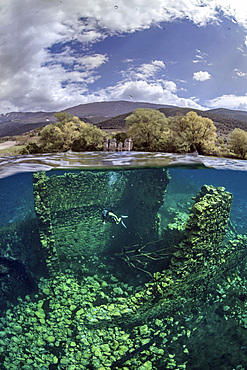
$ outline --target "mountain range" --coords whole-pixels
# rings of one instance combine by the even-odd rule
[[[230,110],[222,108],[203,111],[191,108],[182,108],[174,106],[139,102],[117,101],[111,101],[109,102],[98,102],[86,104],[82,104],[77,106],[68,108],[62,111],[78,117],[86,122],[92,123],[105,130],[124,130],[125,126],[125,118],[137,108],[146,108],[157,109],[164,113],[166,117],[180,115],[184,115],[190,111],[195,111],[198,115],[212,119],[217,129],[217,131],[221,136],[225,136],[237,127],[247,131],[247,111]],[[54,112],[45,112],[13,112],[5,114],[0,114],[0,137],[19,135],[44,126],[55,121]]]

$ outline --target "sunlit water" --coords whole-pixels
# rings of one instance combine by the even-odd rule
[[[77,168],[79,169],[116,168],[129,168],[177,166],[183,165],[214,168],[240,170],[247,171],[247,166],[246,161],[223,158],[217,158],[201,156],[194,154],[179,155],[168,153],[164,153],[126,152],[89,152],[75,153],[70,151],[65,153],[59,153],[13,157],[6,157],[0,158],[0,178],[21,172],[30,172],[42,170],[47,171],[53,169],[73,169]]]
[[[147,302],[135,304],[135,299],[151,284],[156,273],[169,270],[171,257],[177,250],[197,194],[205,184],[223,188],[234,195],[225,243],[238,237],[244,240],[247,230],[247,161],[189,155],[174,155],[163,153],[136,153],[132,152],[114,153],[75,153],[69,152],[49,155],[26,156],[0,159],[0,242],[1,246],[0,263],[1,312],[0,333],[0,368],[5,369],[148,369],[247,369],[247,280],[244,254],[229,267],[211,281],[212,285],[200,296],[181,293],[181,308],[172,309],[169,305],[175,298],[171,295],[150,298],[152,310]],[[38,212],[33,173],[45,171],[48,180],[62,179],[63,189],[58,187],[53,197],[49,189],[41,209],[48,210],[49,221],[44,221]],[[49,244],[54,239],[56,254],[52,268],[48,262],[41,228],[49,228],[51,235],[44,241]],[[104,220],[101,213],[104,208],[123,218],[124,225],[108,219]],[[79,176],[83,181],[84,191],[77,196],[72,187]],[[166,190],[162,199],[162,186]]]

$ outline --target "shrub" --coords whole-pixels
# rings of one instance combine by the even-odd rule
[[[133,140],[134,147],[135,149],[144,150],[156,151],[160,150],[160,144],[161,137],[164,132],[168,130],[168,120],[162,112],[148,108],[142,109],[141,108],[134,111],[131,115],[126,118],[126,122],[129,129],[129,133]]]
[[[86,151],[84,150],[93,151],[102,150],[103,146],[103,142],[105,134],[102,130],[91,124],[87,123],[83,125],[85,125],[78,136],[74,141],[71,147],[72,151]]]
[[[209,154],[215,152],[215,144],[217,136],[216,133],[216,128],[212,120],[200,116],[195,112],[191,111],[186,114],[186,116],[177,116],[169,119],[170,121],[170,127],[173,146],[173,151],[178,152],[189,152],[198,151],[199,154]]]
[[[235,128],[228,136],[228,145],[231,151],[238,157],[242,159],[244,159],[247,152],[247,132],[241,129],[237,128]]]
[[[31,141],[19,152],[23,155],[34,154],[41,153],[42,151],[42,149],[38,146],[36,142]]]
[[[87,150],[87,142],[85,138],[84,137],[80,137],[82,138],[76,139],[74,140],[71,147],[72,151],[76,152],[85,151]]]
[[[23,154],[31,154],[43,152],[43,153],[67,151],[67,150],[71,149],[75,151],[94,150],[100,150],[103,146],[103,141],[105,133],[103,131],[91,124],[80,121],[78,117],[74,117],[66,113],[56,114],[58,122],[46,125],[40,132],[37,144],[33,142],[29,142],[23,150],[22,149]]]

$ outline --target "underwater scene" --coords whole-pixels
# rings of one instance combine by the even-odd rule
[[[247,369],[247,267],[246,262],[247,240],[247,171],[182,166],[118,169],[110,168],[34,171],[18,173],[0,179],[0,369],[64,369],[68,370],[85,369],[109,370],[114,369],[133,369],[242,370]]]

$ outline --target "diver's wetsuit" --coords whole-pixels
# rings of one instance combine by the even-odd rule
[[[103,209],[102,214],[103,223],[105,223],[107,221],[112,223],[119,224],[121,221],[121,223],[126,229],[126,225],[123,223],[122,218],[126,218],[129,216],[125,216],[117,217],[113,212],[106,210],[108,209]]]

